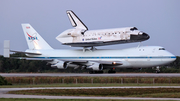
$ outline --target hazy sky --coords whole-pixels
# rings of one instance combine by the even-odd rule
[[[54,38],[60,34],[60,33],[67,29],[72,28],[69,20],[66,14],[66,10],[73,10],[78,16],[86,25],[90,29],[100,29],[115,28],[136,26],[140,30],[145,32],[150,35],[150,39],[141,43],[145,46],[162,46],[175,55],[180,56],[180,0],[0,0],[0,54],[3,54],[3,44],[4,40],[10,40],[11,44],[11,49],[16,50],[25,51],[28,47],[22,30],[21,23],[30,23],[34,28],[53,48],[64,49],[78,49],[76,48],[71,48],[68,46],[61,45],[61,43]],[[139,43],[132,43],[128,44],[123,44],[106,46],[96,47],[99,49],[109,49],[120,49],[133,47],[137,47]]]

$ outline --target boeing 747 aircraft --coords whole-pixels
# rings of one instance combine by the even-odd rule
[[[117,50],[112,50],[108,49],[106,50],[102,50],[90,51],[82,52],[82,49],[76,50],[66,50],[54,49],[38,34],[30,24],[22,24],[22,26],[24,33],[29,49],[28,49],[24,52],[19,52],[25,54],[29,57],[23,57],[25,58],[19,57],[19,59],[34,60],[43,60],[48,62],[53,68],[64,69],[71,67],[75,69],[79,68],[84,69],[90,69],[90,73],[98,72],[100,71],[101,72],[105,69],[109,69],[109,73],[116,72],[112,70],[114,69],[112,68],[142,68],[157,67],[171,63],[172,62],[176,59],[176,57],[165,49],[165,48],[158,46],[148,46],[125,49]],[[9,52],[18,52],[20,51],[9,50],[9,43],[7,40],[4,45],[4,57],[9,57]],[[157,68],[158,73],[159,69]]]
[[[67,10],[67,14],[73,27],[74,27],[73,29],[69,29],[63,32],[55,38],[59,41],[64,45],[69,45],[73,47],[84,47],[84,48],[88,47],[92,47],[93,50],[95,48],[92,46],[101,46],[106,45],[121,44],[126,43],[139,42],[147,40],[150,38],[149,35],[144,32],[140,31],[135,27],[117,28],[110,29],[94,30],[88,30],[87,26],[80,20],[74,12],[69,10],[68,12]]]

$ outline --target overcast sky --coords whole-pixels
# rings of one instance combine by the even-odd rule
[[[66,10],[73,10],[78,16],[86,25],[90,29],[88,30],[99,29],[115,28],[136,26],[140,30],[145,32],[150,35],[150,39],[141,43],[145,46],[162,46],[175,55],[180,56],[180,0],[0,0],[0,54],[3,54],[3,44],[4,40],[10,40],[11,44],[11,49],[16,50],[25,51],[28,47],[22,30],[21,23],[30,23],[33,27],[53,48],[64,49],[80,49],[78,48],[72,48],[68,46],[61,45],[61,43],[54,38],[65,30],[72,28],[69,20],[66,14]],[[123,44],[106,46],[96,47],[99,49],[120,49],[133,47],[137,47],[139,43],[131,43],[129,44]]]

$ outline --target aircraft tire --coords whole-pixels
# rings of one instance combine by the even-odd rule
[[[161,72],[160,71],[156,71],[157,74]]]
[[[108,73],[116,73],[116,71],[110,70],[109,69]]]
[[[102,71],[89,71],[89,74],[101,74],[105,72]]]

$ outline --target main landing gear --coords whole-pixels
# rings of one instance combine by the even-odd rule
[[[155,70],[153,66],[152,70],[153,69],[157,72],[155,73],[160,73],[160,67],[159,66],[155,67]]]
[[[89,74],[100,74],[104,73],[103,70],[99,71],[95,71],[91,70],[90,69]],[[111,73],[116,73],[115,69],[113,68],[108,71],[109,75]]]
[[[89,74],[103,74],[105,72],[101,71],[89,71]]]
[[[156,68],[156,73],[160,73],[160,67],[158,65]]]
[[[115,68],[111,68],[108,72],[109,73],[116,73]]]

